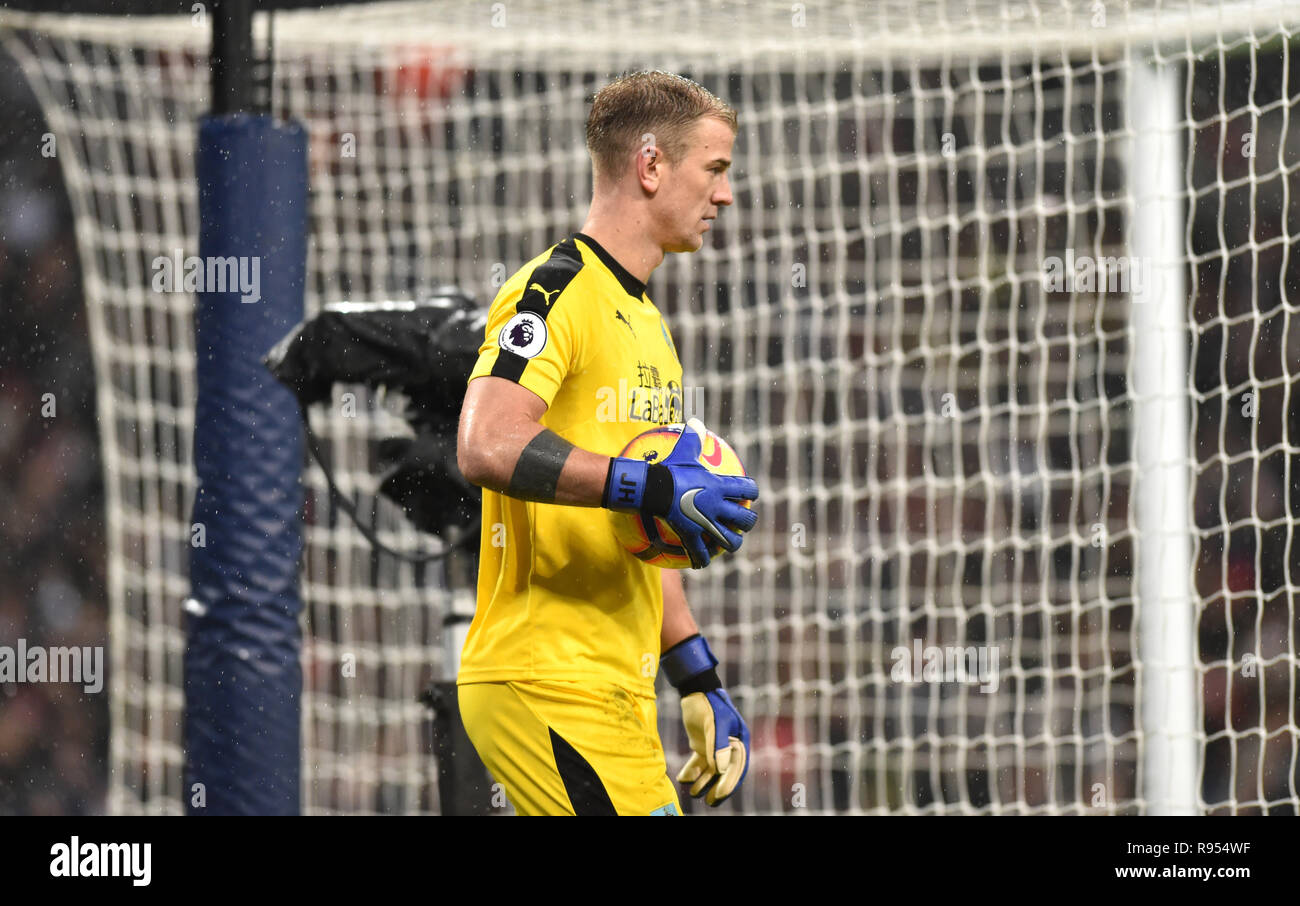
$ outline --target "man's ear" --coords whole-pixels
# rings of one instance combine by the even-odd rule
[[[662,152],[655,142],[652,134],[648,133],[642,137],[641,144],[637,151],[635,164],[637,177],[641,186],[646,193],[652,195],[656,193],[662,177],[665,162]]]

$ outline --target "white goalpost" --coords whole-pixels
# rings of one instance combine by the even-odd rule
[[[507,274],[580,225],[591,187],[583,130],[591,93],[621,71],[658,67],[694,78],[738,109],[734,197],[698,254],[669,256],[648,287],[672,328],[697,415],[732,444],[761,488],[760,519],[740,554],[687,578],[687,595],[754,736],[750,775],[724,812],[874,814],[1273,814],[1300,810],[1300,732],[1295,699],[1300,550],[1293,554],[1291,524],[1300,512],[1290,391],[1300,367],[1292,246],[1300,232],[1300,82],[1291,76],[1300,6],[1271,0],[932,0],[832,3],[582,0],[463,3],[351,3],[254,18],[256,45],[274,34],[273,111],[304,123],[311,143],[307,316],[333,303],[409,298],[454,283],[486,306]],[[108,506],[113,813],[182,811],[180,723],[195,394],[192,295],[152,291],[150,262],[196,246],[195,122],[208,105],[208,31],[191,17],[127,18],[0,12],[0,47],[17,60],[42,104],[71,196],[91,327]],[[419,696],[427,679],[449,674],[460,646],[442,619],[467,603],[463,580],[376,553],[334,502],[314,462],[305,469],[303,812],[438,813],[437,774]],[[391,548],[436,551],[378,491],[377,441],[406,431],[397,397],[345,386],[310,415],[341,488]],[[672,690],[660,688],[661,730],[673,773],[687,751]]]
[[[1133,133],[1129,170],[1135,192],[1129,243],[1132,256],[1147,265],[1143,286],[1132,293],[1137,483],[1136,525],[1141,541],[1138,569],[1140,659],[1144,665],[1141,714],[1146,750],[1143,757],[1144,797],[1150,814],[1192,814],[1198,811],[1199,766],[1195,656],[1195,601],[1191,586],[1192,511],[1188,455],[1187,306],[1182,249],[1185,224],[1179,181],[1184,156],[1179,141],[1179,74],[1169,65],[1135,64],[1130,71],[1126,111]]]

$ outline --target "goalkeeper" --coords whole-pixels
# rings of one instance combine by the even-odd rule
[[[654,690],[657,668],[679,689],[692,755],[677,779],[714,806],[733,794],[748,770],[749,732],[720,683],[716,661],[690,613],[679,572],[649,565],[631,556],[616,540],[613,521],[638,510],[670,523],[699,569],[721,550],[736,550],[758,516],[739,502],[759,496],[753,479],[713,475],[697,462],[704,427],[694,418],[670,455],[656,465],[617,456],[636,434],[683,420],[682,368],[668,326],[646,294],[646,281],[668,252],[696,252],[721,207],[733,203],[727,173],[737,126],[736,112],[698,84],[658,71],[623,76],[596,93],[585,132],[594,172],[593,200],[583,228],[527,263],[503,285],[489,311],[486,335],[462,405],[457,458],[464,477],[483,488],[483,527],[476,612],[465,643],[458,680],[461,715],[473,744],[519,814],[679,814],[680,805],[658,734]],[[627,407],[610,412],[612,396]]]

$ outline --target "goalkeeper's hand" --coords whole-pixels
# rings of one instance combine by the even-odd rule
[[[711,561],[710,544],[735,552],[742,544],[741,534],[753,528],[758,514],[735,501],[758,499],[757,483],[749,477],[715,475],[698,461],[707,429],[699,419],[692,417],[669,455],[659,464],[650,464],[635,458],[613,457],[607,478],[603,502],[605,507],[618,510],[635,510],[664,519],[678,536],[695,569],[704,568]]]
[[[717,662],[704,638],[696,634],[674,645],[661,657],[661,666],[669,680],[682,696],[681,704],[683,721],[693,754],[677,777],[677,782],[689,786],[690,796],[697,798],[704,794],[707,805],[717,806],[737,789],[747,773],[750,743],[749,730],[724,690],[716,671]]]

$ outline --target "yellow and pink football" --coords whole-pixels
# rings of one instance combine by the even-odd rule
[[[615,532],[621,544],[635,556],[646,562],[663,568],[680,569],[691,568],[690,559],[673,529],[663,519],[636,513],[615,513]],[[629,442],[619,455],[628,458],[638,458],[650,463],[660,462],[670,455],[686,425],[676,424],[654,428],[639,435]],[[715,474],[748,477],[745,469],[737,454],[727,442],[709,430],[702,444],[698,462]],[[706,542],[711,558],[727,553],[716,540],[706,536]],[[751,500],[737,501],[747,508],[751,507]]]

